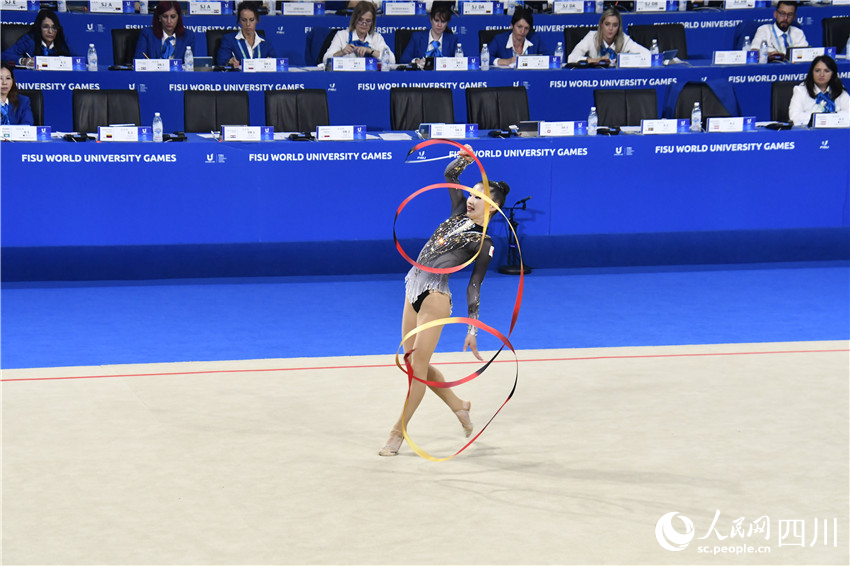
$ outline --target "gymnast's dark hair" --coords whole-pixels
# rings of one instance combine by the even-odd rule
[[[509,185],[503,181],[489,181],[490,193],[492,200],[499,204],[500,208],[505,206],[506,198],[510,190]]]

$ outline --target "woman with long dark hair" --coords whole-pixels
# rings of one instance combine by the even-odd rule
[[[809,124],[813,113],[834,112],[850,114],[850,96],[839,78],[837,65],[833,59],[825,54],[814,58],[803,82],[793,88],[793,93],[789,108],[789,119],[796,125],[805,126]]]
[[[30,68],[34,67],[34,57],[39,56],[72,56],[57,14],[50,9],[43,9],[38,13],[35,21],[27,32],[14,44],[1,54],[3,63]]]
[[[33,125],[34,122],[29,98],[23,95],[19,94],[14,77],[13,69],[10,66],[4,65],[0,68],[0,125]]]
[[[147,58],[152,59],[170,59],[183,60],[187,46],[195,50],[195,34],[184,27],[181,8],[179,2],[173,1],[159,1],[153,13],[152,27],[144,29],[140,34],[136,47],[134,58],[139,59]]]

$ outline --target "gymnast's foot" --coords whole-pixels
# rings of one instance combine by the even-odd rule
[[[465,400],[462,404],[462,409],[454,412],[461,423],[466,437],[468,438],[472,434],[473,430],[473,425],[469,413],[471,409],[471,402]]]
[[[403,437],[400,433],[393,431],[390,436],[385,445],[379,452],[379,456],[394,456],[398,454],[398,451],[403,441]]]

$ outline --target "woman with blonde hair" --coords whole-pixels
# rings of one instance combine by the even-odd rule
[[[610,8],[601,15],[597,30],[589,32],[576,46],[568,56],[567,63],[577,63],[585,59],[590,64],[609,64],[614,63],[620,53],[649,53],[648,49],[633,40],[623,32],[622,18],[618,10]]]

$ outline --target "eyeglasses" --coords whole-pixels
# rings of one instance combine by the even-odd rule
[[[373,21],[372,19],[360,18],[355,22],[359,25],[371,25]]]
[[[796,12],[785,12],[779,11],[777,10],[776,14],[778,18],[789,19],[794,19],[796,15]]]
[[[58,31],[59,28],[51,25],[42,25],[41,28],[41,30],[46,31]]]

